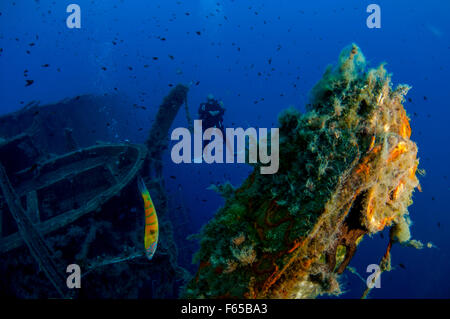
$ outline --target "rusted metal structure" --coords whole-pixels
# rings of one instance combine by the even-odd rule
[[[71,260],[83,264],[87,276],[92,276],[93,270],[125,261],[139,258],[143,255],[139,249],[140,219],[134,214],[125,222],[121,221],[125,228],[124,232],[113,233],[119,223],[118,219],[123,218],[122,210],[134,211],[140,204],[135,181],[137,174],[142,174],[149,188],[153,191],[163,223],[161,251],[166,251],[166,256],[159,257],[159,268],[174,276],[185,276],[184,270],[178,267],[176,260],[176,247],[173,241],[170,221],[166,221],[167,200],[162,179],[160,158],[167,142],[167,133],[180,107],[186,100],[188,88],[181,84],[173,89],[160,106],[156,121],[150,131],[147,145],[101,143],[89,147],[79,148],[71,129],[63,129],[68,152],[61,155],[48,154],[41,148],[46,142],[41,133],[47,129],[41,118],[31,116],[42,110],[46,111],[44,107],[29,106],[11,115],[0,117],[0,122],[6,125],[0,131],[0,169],[0,260],[15,264],[32,256],[57,293],[55,296],[66,298],[74,296],[73,291],[68,291],[65,281],[65,264]],[[100,231],[108,233],[107,241],[115,243],[117,247],[106,247],[103,252],[94,245]],[[147,276],[141,266],[141,279]],[[158,289],[172,289],[170,279],[168,286]],[[13,268],[4,267],[6,272]],[[151,165],[157,159],[156,166]],[[149,177],[152,171],[153,179]]]

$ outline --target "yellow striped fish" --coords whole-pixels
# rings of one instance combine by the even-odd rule
[[[137,180],[138,184],[138,187],[144,202],[145,216],[145,223],[144,242],[145,252],[148,259],[151,260],[157,248],[158,239],[159,235],[158,218],[157,219],[156,211],[148,190],[142,178],[139,175]]]

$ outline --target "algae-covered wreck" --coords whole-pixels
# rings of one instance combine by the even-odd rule
[[[196,276],[186,287],[185,296],[199,298],[309,298],[324,294],[340,294],[339,276],[346,268],[362,238],[393,225],[388,250],[381,264],[381,270],[389,270],[389,248],[394,241],[417,245],[418,242],[410,241],[408,227],[408,207],[411,203],[412,192],[419,184],[416,174],[418,164],[416,144],[410,140],[411,131],[408,118],[402,103],[409,87],[403,84],[392,89],[390,76],[382,65],[375,69],[367,70],[364,56],[355,44],[341,52],[338,64],[328,69],[312,91],[311,103],[306,114],[301,114],[294,109],[288,109],[279,116],[280,132],[280,169],[275,175],[260,175],[258,166],[239,188],[235,189],[228,184],[218,188],[227,200],[225,204],[205,227],[200,235],[201,247],[195,258],[200,264]]]

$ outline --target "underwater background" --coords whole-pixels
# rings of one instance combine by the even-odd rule
[[[423,192],[415,191],[409,211],[413,224],[411,230],[413,238],[434,244],[435,248],[418,250],[396,246],[392,250],[393,271],[382,274],[381,288],[371,291],[371,298],[450,298],[450,242],[449,233],[450,160],[448,120],[450,116],[450,95],[448,75],[450,64],[450,41],[449,2],[434,0],[425,2],[416,0],[376,1],[382,12],[380,29],[368,29],[366,8],[373,1],[238,1],[176,0],[156,1],[75,1],[81,8],[81,29],[70,29],[65,26],[67,1],[5,0],[0,2],[0,115],[16,111],[33,101],[42,105],[87,94],[118,97],[102,110],[110,142],[144,143],[159,105],[170,89],[178,83],[190,84],[188,104],[191,117],[196,119],[198,106],[210,94],[223,101],[225,109],[224,127],[276,127],[278,113],[292,105],[303,113],[312,87],[321,77],[327,65],[335,62],[342,48],[354,42],[360,47],[371,68],[385,61],[394,85],[404,83],[413,86],[406,97],[405,108],[411,120],[412,138],[419,147],[420,168],[427,172],[419,178]],[[165,180],[180,265],[194,274],[197,266],[191,264],[192,255],[198,248],[198,243],[185,239],[191,234],[198,233],[223,203],[223,198],[207,188],[212,184],[228,181],[237,186],[251,173],[251,167],[243,164],[174,164],[170,157],[171,144],[163,159]],[[385,229],[383,239],[380,234],[363,240],[350,264],[365,278],[367,264],[377,264],[385,250],[388,233]],[[342,277],[344,293],[338,298],[359,298],[366,285],[353,273],[346,271]],[[73,126],[74,135],[84,139],[79,143],[86,146],[95,143],[97,137],[88,135],[94,128]],[[172,127],[187,127],[186,113],[181,109]]]

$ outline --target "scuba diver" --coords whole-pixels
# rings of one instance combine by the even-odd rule
[[[199,119],[202,120],[202,128],[203,132],[210,128],[214,128],[220,130],[221,133],[226,145],[227,150],[232,154],[234,154],[233,148],[230,143],[226,138],[225,129],[223,123],[223,116],[225,112],[225,109],[222,101],[218,101],[212,94],[208,94],[206,102],[201,103],[198,111],[199,115]],[[204,142],[206,141],[202,140],[202,150],[205,146]]]
[[[199,115],[199,119],[201,119],[204,130],[215,127],[219,129],[222,133],[224,137],[225,135],[223,124],[223,116],[225,112],[225,108],[223,106],[223,102],[218,100],[214,99],[213,95],[209,94],[206,102],[201,103],[198,111]]]

